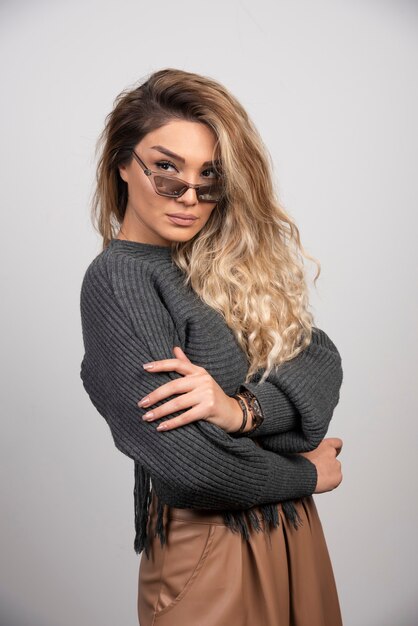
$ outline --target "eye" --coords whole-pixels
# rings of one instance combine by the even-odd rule
[[[219,177],[218,176],[218,175],[214,168],[206,168],[202,173],[203,176],[205,177],[209,177],[211,176],[206,176],[205,173],[210,173],[213,175],[210,177],[215,178]]]
[[[168,170],[163,166],[173,167],[177,172],[177,170],[174,164],[168,161],[160,161],[155,163],[156,166],[161,168],[163,171],[169,172],[172,170]]]

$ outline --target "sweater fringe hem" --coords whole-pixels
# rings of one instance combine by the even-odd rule
[[[134,492],[135,533],[134,550],[139,556],[144,550],[148,559],[151,539],[148,526],[149,514],[149,509],[152,497],[150,474],[139,462],[135,461],[134,475],[135,479]],[[251,528],[257,532],[261,530],[270,534],[270,530],[280,526],[279,508],[277,504],[268,503],[258,506],[261,516],[265,523],[264,528],[261,526],[259,517],[253,509],[234,511],[221,511],[225,525],[234,533],[240,533],[245,542],[249,540]],[[166,531],[164,523],[164,505],[157,493],[157,520],[154,532],[154,537],[159,537],[161,546],[166,544]],[[297,530],[303,523],[292,499],[280,502],[285,517],[293,526]]]

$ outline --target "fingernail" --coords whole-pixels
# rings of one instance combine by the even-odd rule
[[[161,424],[155,429],[159,431],[163,430],[166,430],[167,428],[166,424],[164,423]]]
[[[143,364],[143,368],[146,369],[151,369],[155,366],[152,365],[154,364],[147,363]]]
[[[138,402],[138,406],[143,407],[149,404],[150,400],[149,401],[149,397],[146,397],[144,398]]]
[[[152,419],[150,418],[154,417],[154,413],[151,411],[148,412],[143,415],[143,419]]]

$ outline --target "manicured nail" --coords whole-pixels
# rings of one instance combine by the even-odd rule
[[[145,397],[138,402],[138,406],[143,407],[148,405],[150,400],[149,401],[149,397]]]
[[[159,431],[165,430],[167,429],[167,425],[164,423],[161,424],[155,429]]]
[[[146,419],[150,419],[154,417],[154,413],[151,411],[148,412],[143,415],[143,419],[148,420]]]
[[[149,363],[145,363],[144,365],[143,363],[143,368],[149,370],[147,369],[152,369],[154,367],[153,364]]]

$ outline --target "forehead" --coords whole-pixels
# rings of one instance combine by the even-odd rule
[[[184,158],[186,162],[194,163],[192,162],[201,163],[214,157],[214,151],[216,144],[216,137],[213,131],[206,124],[181,120],[170,121],[170,122],[159,128],[152,131],[146,135],[138,145],[150,151],[154,145],[163,146],[171,151]]]

